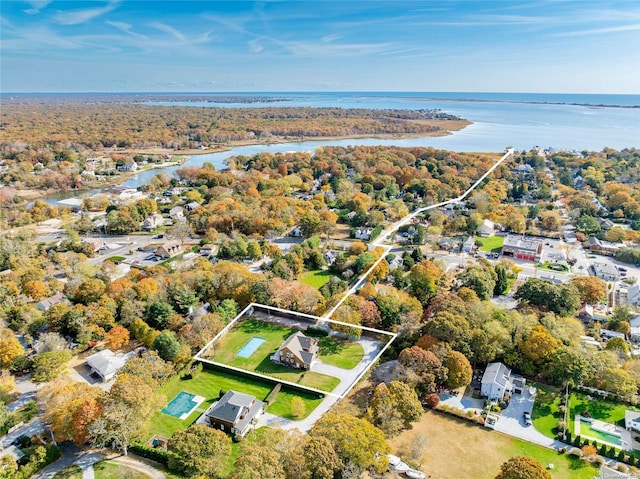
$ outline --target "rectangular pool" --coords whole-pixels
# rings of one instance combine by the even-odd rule
[[[265,338],[257,337],[253,336],[237,353],[236,356],[244,358],[249,358],[266,340]]]
[[[182,391],[172,399],[166,407],[162,409],[163,413],[176,417],[183,420],[187,418],[199,404],[203,402],[205,398],[183,391]]]

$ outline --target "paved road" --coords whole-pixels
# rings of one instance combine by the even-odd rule
[[[62,454],[60,458],[56,461],[40,471],[33,476],[32,479],[51,479],[59,472],[74,463],[87,453],[84,452],[71,442],[66,442],[59,444]]]

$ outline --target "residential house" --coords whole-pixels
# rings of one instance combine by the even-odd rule
[[[114,378],[117,371],[123,367],[129,358],[135,355],[135,353],[129,353],[129,355],[117,354],[108,349],[104,350],[87,357],[86,362],[92,373],[98,376],[104,382],[108,381]]]
[[[194,201],[189,203],[188,203],[183,207],[188,211],[192,211],[198,209],[201,205],[198,203]]]
[[[271,358],[275,362],[292,367],[306,369],[310,369],[317,356],[319,348],[317,339],[305,336],[302,332],[299,331],[288,337],[276,352]]]
[[[169,214],[170,218],[174,220],[174,221],[184,217],[184,211],[182,207],[180,206],[175,206],[169,210]]]
[[[477,228],[477,234],[480,236],[486,237],[493,236],[495,233],[495,223],[487,219],[485,219],[481,225]]]
[[[373,232],[373,229],[369,227],[363,227],[355,230],[355,234],[354,235],[356,239],[367,241],[370,239]]]
[[[591,251],[595,251],[599,252],[603,254],[613,255],[619,249],[624,246],[623,245],[601,240],[595,237],[590,237],[588,241],[588,247]]]
[[[67,303],[68,301],[67,297],[60,291],[52,296],[41,300],[36,305],[38,309],[44,312],[48,311],[51,307],[57,304],[63,303]]]
[[[598,218],[597,220],[603,230],[608,230],[614,227],[615,223],[609,219],[605,218]]]
[[[155,252],[155,255],[159,257],[164,259],[173,257],[180,253],[182,249],[180,244],[176,241],[170,241],[158,247]]]
[[[460,247],[459,242],[457,239],[451,238],[443,238],[438,241],[438,243],[439,247],[444,250],[449,251],[454,251],[454,252],[458,251]]]
[[[614,338],[619,338],[625,340],[626,340],[625,334],[620,332],[602,328],[600,330],[600,335],[602,339],[606,340]]]
[[[595,276],[606,281],[618,281],[620,278],[620,274],[618,270],[617,266],[609,263],[595,263],[590,266]]]
[[[117,167],[118,171],[127,172],[134,172],[138,170],[138,165],[135,161],[131,160],[127,160],[125,163]]]
[[[11,456],[17,464],[25,455],[18,447],[13,445],[8,445],[10,446],[0,448],[0,459],[5,456]],[[2,466],[5,467],[7,466]]]
[[[508,234],[505,238],[502,248],[502,255],[508,257],[513,257],[517,259],[534,262],[540,260],[542,255],[544,240],[537,238],[521,235]]]
[[[629,321],[630,325],[630,331],[629,336],[631,341],[634,342],[640,342],[640,314],[633,318]]]
[[[93,251],[95,253],[107,247],[105,243],[102,239],[96,238],[91,238],[83,241],[82,243],[88,245]]]
[[[200,248],[199,253],[204,256],[210,256],[214,255],[217,249],[216,245],[210,244],[205,244]]]
[[[141,226],[142,230],[150,231],[156,229],[164,224],[164,219],[161,214],[156,212],[144,219]]]
[[[632,285],[626,285],[622,284],[625,286],[620,287],[616,292],[615,304],[623,305],[627,304],[632,305],[640,305],[640,284],[636,283]]]
[[[297,225],[296,225],[288,232],[288,236],[293,237],[302,237],[302,230],[301,226]]]
[[[631,431],[640,432],[640,412],[636,411],[629,410],[625,410],[625,429]]]
[[[251,425],[257,417],[261,415],[263,411],[264,403],[249,395],[231,390],[227,392],[204,413],[210,426],[230,434],[243,436],[247,434]]]
[[[585,303],[583,303],[581,307],[578,311],[578,316],[583,322],[587,323],[591,323],[594,319],[594,309],[592,305]]]
[[[495,362],[487,365],[481,381],[481,394],[491,400],[501,400],[505,394],[513,392],[517,394],[521,393],[525,386],[525,379],[516,375],[512,375],[511,370],[503,364],[499,362]]]
[[[340,254],[336,251],[332,250],[328,250],[324,252],[323,257],[325,260],[328,266],[330,266],[334,264],[339,255]]]
[[[475,248],[475,241],[473,237],[469,236],[463,243],[462,248],[462,252],[465,253],[471,253]]]

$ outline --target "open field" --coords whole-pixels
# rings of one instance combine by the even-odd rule
[[[119,464],[108,462],[101,462],[94,465],[95,479],[150,479],[150,476],[134,469]]]
[[[272,389],[272,385],[255,381],[221,371],[210,371],[206,369],[191,380],[181,380],[178,374],[164,384],[158,393],[159,396],[164,396],[165,400],[158,411],[151,418],[147,438],[155,436],[170,437],[175,431],[185,429],[195,421],[219,396],[220,391],[225,391],[233,390],[254,396],[262,401]],[[180,391],[186,391],[206,398],[202,404],[184,420],[162,413],[160,409],[165,407]],[[290,406],[292,396],[297,396],[302,398],[306,405],[305,417],[319,405],[322,399],[314,396],[296,392],[292,393],[283,389],[274,403],[267,407],[265,411],[293,419]]]
[[[73,466],[69,466],[56,474],[53,479],[82,479],[83,475],[80,467],[75,465],[71,465]]]
[[[479,248],[480,251],[498,253],[501,251],[504,241],[504,236],[495,236],[487,237],[475,236],[473,240],[482,244]]]
[[[300,277],[300,282],[314,287],[318,289],[328,282],[332,276],[337,276],[326,270],[315,270],[306,272]]]
[[[297,331],[294,329],[261,321],[247,319],[239,322],[215,344],[213,345],[214,353],[209,359],[216,362],[229,365],[306,386],[329,392],[333,390],[341,381],[337,378],[315,372],[282,366],[273,362],[270,358],[276,351],[283,341]],[[236,354],[254,337],[261,337],[264,341],[247,359]],[[329,355],[329,361],[338,361],[334,356]],[[348,356],[345,360],[349,365]]]
[[[419,469],[431,475],[432,479],[456,479],[462,477],[478,479],[493,479],[499,471],[501,465],[514,455],[526,455],[534,458],[544,465],[555,464],[551,474],[554,479],[591,479],[598,474],[598,469],[589,463],[556,452],[550,449],[528,443],[475,425],[459,419],[430,411],[425,413],[420,421],[414,424],[412,429],[404,432],[390,441],[394,453],[408,458],[407,453],[417,434],[423,434],[427,439],[427,445],[425,449],[425,457]]]

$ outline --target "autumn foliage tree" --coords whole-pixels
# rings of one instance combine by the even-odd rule
[[[495,479],[551,479],[552,477],[550,473],[544,468],[544,466],[534,459],[527,456],[514,456],[502,465],[499,473]]]
[[[106,344],[109,349],[116,349],[116,350],[121,348],[129,343],[129,330],[121,326],[115,326],[106,334],[105,339]]]
[[[581,303],[593,304],[597,304],[605,297],[607,290],[607,283],[601,279],[595,276],[581,276],[571,279],[571,283],[578,291]]]

